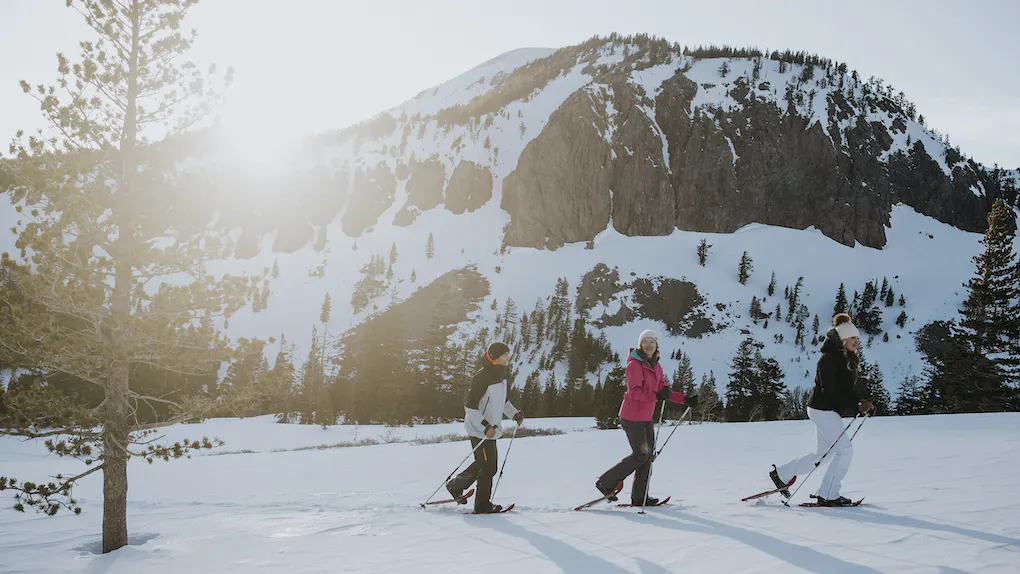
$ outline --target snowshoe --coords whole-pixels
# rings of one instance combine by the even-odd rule
[[[825,499],[817,495],[811,495],[811,498],[815,499],[820,506],[836,507],[851,506],[855,503],[846,497],[841,496],[835,499]]]
[[[497,504],[490,504],[487,509],[483,510],[478,510],[474,511],[474,514],[492,514],[501,513],[503,510],[502,506]]]
[[[791,494],[788,488],[787,489],[788,484],[783,482],[779,477],[777,469],[775,465],[773,465],[773,470],[769,474],[771,479],[777,488],[780,494],[787,499],[791,497]],[[795,481],[796,476],[792,477]]]
[[[648,507],[657,506],[660,504],[660,499],[649,496],[646,500],[639,499],[635,500],[632,499],[631,506],[635,506],[639,507],[646,506]]]

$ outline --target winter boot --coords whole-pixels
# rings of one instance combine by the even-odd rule
[[[849,506],[853,504],[853,501],[845,497],[841,496],[835,499],[825,499],[817,495],[811,495],[820,505],[825,506],[836,507]]]
[[[608,501],[613,502],[619,501],[616,495],[623,488],[623,483],[621,482],[614,488],[607,488],[603,486],[600,480],[596,480],[595,486],[603,496],[605,496]]]
[[[649,496],[647,500],[639,499],[632,499],[632,504],[635,506],[650,506],[648,507],[659,505],[660,499]]]
[[[457,504],[466,505],[468,500],[463,496],[463,489],[456,486],[455,481],[452,480],[446,483],[446,488],[451,495],[456,501]]]
[[[776,487],[781,489],[780,494],[787,499],[791,497],[790,491],[786,488],[787,484],[782,481],[779,476],[777,469],[775,465],[773,465],[773,469],[769,475],[771,479],[774,483]],[[795,475],[793,479],[795,481],[796,477]]]
[[[500,513],[502,510],[502,506],[497,504],[489,504],[487,508],[485,509],[475,511],[474,514],[483,514]]]

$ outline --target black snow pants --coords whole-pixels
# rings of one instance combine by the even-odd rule
[[[621,424],[632,450],[632,454],[626,457],[600,477],[599,482],[607,488],[612,488],[636,471],[631,493],[632,502],[637,504],[643,503],[648,482],[652,455],[655,449],[655,433],[653,421],[638,422],[621,419]]]
[[[475,503],[474,508],[475,512],[487,512],[491,506],[491,498],[492,482],[497,470],[497,446],[495,440],[485,440],[483,445],[474,452],[474,462],[463,471],[450,481],[450,486],[457,490],[466,491],[477,479],[477,488],[474,499]],[[477,446],[481,439],[470,437],[472,449]]]

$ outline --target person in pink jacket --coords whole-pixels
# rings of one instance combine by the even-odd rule
[[[660,501],[656,498],[646,496],[649,474],[655,448],[655,431],[653,420],[656,400],[667,400],[694,408],[697,403],[696,396],[689,396],[673,391],[667,386],[659,358],[658,339],[655,332],[648,330],[641,332],[638,349],[632,349],[627,359],[626,374],[627,389],[619,413],[620,421],[632,449],[632,453],[602,475],[596,482],[596,488],[612,502],[618,499],[612,495],[626,478],[637,471],[631,490],[632,504],[654,506]]]

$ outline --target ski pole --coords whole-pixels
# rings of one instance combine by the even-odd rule
[[[460,468],[467,459],[473,456],[476,451],[483,445],[486,439],[482,439],[472,450],[457,466],[430,496],[426,501],[419,505],[425,510],[427,504],[453,476]]]
[[[789,507],[789,500],[793,499],[802,486],[806,483],[808,479],[819,466],[824,459],[835,446],[846,432],[860,416],[860,413],[857,413],[854,418],[845,428],[829,448],[815,464],[804,480],[794,491],[790,498],[783,501],[784,507]]]
[[[687,408],[681,416],[677,421],[677,424],[673,425],[673,429],[659,448],[656,454],[656,458],[660,455],[666,445],[675,432],[677,428],[681,425],[684,420],[692,411],[691,407],[687,407]]]
[[[646,480],[644,496],[641,509],[638,514],[645,514],[644,508],[647,501],[652,471],[652,464],[653,460],[649,460],[648,465],[649,465],[648,474]],[[660,408],[660,413],[658,427],[655,434],[655,441],[657,442],[662,423],[666,401],[662,401],[662,404]],[[653,459],[655,454],[653,451]]]
[[[853,434],[850,439],[851,442],[863,425],[865,421],[869,418],[870,414],[865,414],[865,417],[861,422]]]
[[[491,493],[490,500],[495,500],[495,495],[497,490],[507,462],[512,445],[517,433],[517,431],[520,427],[519,428],[519,424],[514,430],[513,434],[508,445],[506,453],[504,456],[504,461],[501,466],[500,471],[495,484],[493,488]]]

